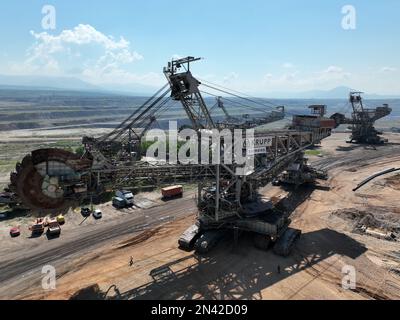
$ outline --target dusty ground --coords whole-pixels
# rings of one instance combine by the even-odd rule
[[[345,144],[346,134],[336,134],[323,142],[321,151],[322,157],[311,155],[310,160],[318,167],[329,169],[330,179],[317,188],[304,188],[293,194],[276,187],[268,186],[261,191],[277,202],[287,196],[283,203],[288,209],[293,208],[293,226],[301,229],[303,234],[290,258],[277,257],[271,251],[263,252],[254,248],[250,237],[242,235],[236,248],[230,238],[220,244],[209,256],[200,258],[177,249],[177,238],[194,220],[195,207],[192,193],[177,202],[159,203],[146,209],[137,209],[131,214],[120,217],[114,216],[96,224],[80,229],[76,225],[54,242],[43,239],[16,239],[13,247],[1,248],[0,276],[0,299],[67,299],[72,298],[175,299],[400,299],[400,243],[378,239],[362,234],[353,232],[357,221],[337,213],[356,209],[362,213],[373,215],[379,213],[379,219],[384,219],[387,211],[387,221],[399,227],[398,200],[400,196],[400,182],[395,174],[382,177],[354,193],[352,189],[368,175],[392,167],[400,167],[400,135],[393,134],[387,135],[392,144],[374,149]],[[41,266],[47,263],[55,264],[57,271],[57,290],[46,291],[41,288]],[[342,268],[346,265],[355,266],[357,289],[345,290],[341,286],[343,277]],[[4,236],[5,229],[0,229],[2,240],[11,241]],[[276,272],[278,264],[281,268],[281,273]],[[91,246],[85,244],[93,239]],[[130,267],[131,256],[134,262]]]

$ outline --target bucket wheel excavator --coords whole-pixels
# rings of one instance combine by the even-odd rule
[[[231,162],[228,155],[224,152],[226,146],[221,144],[216,151],[220,156],[221,161],[214,166],[211,179],[204,179],[198,183],[198,218],[196,223],[190,227],[183,233],[178,242],[180,247],[185,250],[195,250],[199,253],[204,254],[214,247],[225,235],[232,231],[236,240],[241,232],[253,232],[257,247],[266,248],[273,244],[275,254],[287,256],[302,232],[289,227],[291,221],[288,213],[274,210],[270,201],[263,198],[256,190],[272,181],[294,162],[304,162],[304,150],[313,146],[330,135],[332,130],[336,125],[334,120],[325,118],[323,114],[305,116],[294,116],[291,129],[256,133],[250,141],[242,144],[241,154],[245,154],[246,159],[251,158],[255,161],[250,167],[247,162],[243,163],[239,161],[237,157]],[[194,96],[199,96],[198,87],[193,86],[193,77],[188,71],[190,62],[195,61],[189,57],[184,62],[188,64],[185,72],[179,72],[180,62],[170,64],[165,73],[172,83],[178,77],[180,85],[171,85],[173,96],[183,101],[190,100]],[[212,121],[206,121],[195,125],[199,129],[218,129],[217,124]],[[200,114],[198,119],[208,119],[209,111]],[[225,112],[229,121],[233,118]],[[234,139],[244,139],[243,135]],[[203,100],[198,101],[200,106]]]
[[[331,119],[334,119],[337,125],[344,124],[349,124],[352,132],[348,143],[364,144],[381,145],[388,141],[379,136],[383,133],[375,129],[374,124],[378,120],[391,114],[392,109],[386,103],[382,106],[372,109],[365,108],[363,103],[362,92],[350,92],[349,101],[352,107],[352,111],[351,118],[347,118],[344,114],[336,113],[331,116]]]
[[[65,208],[120,185],[147,181],[152,183],[180,179],[198,182],[198,218],[196,223],[183,234],[179,240],[180,247],[186,250],[194,249],[201,253],[207,252],[225,235],[232,231],[236,240],[240,232],[253,232],[258,247],[266,248],[273,244],[275,253],[287,256],[301,232],[290,228],[290,214],[273,209],[270,201],[258,194],[257,189],[273,181],[293,163],[305,163],[304,150],[313,146],[330,135],[335,124],[334,120],[325,118],[323,114],[293,117],[292,127],[288,130],[258,131],[248,140],[244,129],[251,129],[283,118],[283,108],[272,103],[267,106],[265,100],[238,96],[237,92],[232,93],[235,102],[244,101],[270,110],[262,117],[238,121],[229,115],[219,98],[219,106],[227,115],[225,121],[217,122],[212,116],[201,93],[214,95],[201,90],[200,86],[216,92],[215,97],[230,93],[225,89],[197,80],[190,71],[191,64],[200,58],[188,57],[170,61],[164,71],[168,83],[136,110],[114,130],[100,137],[83,137],[82,141],[86,152],[81,156],[60,149],[49,149],[37,150],[26,156],[11,175],[10,190],[15,193],[18,201],[28,208],[44,210],[57,210]],[[216,146],[210,142],[210,148],[217,148],[221,161],[217,164],[204,164],[199,160],[198,164],[150,164],[141,160],[141,139],[157,120],[162,112],[168,109],[171,101],[180,102],[190,122],[191,128],[197,131],[199,138],[202,131],[242,129],[241,141],[238,141],[245,163],[241,162],[234,156],[231,162],[226,161],[225,142]],[[246,160],[251,158],[255,161],[249,167]]]
[[[179,179],[195,181],[201,177],[210,177],[208,166],[189,166],[180,164],[172,165],[152,165],[140,159],[142,154],[141,145],[142,139],[146,133],[158,120],[163,112],[171,108],[171,101],[181,103],[194,130],[205,128],[232,128],[237,126],[231,123],[215,124],[210,114],[199,89],[200,82],[192,76],[190,69],[190,63],[200,59],[190,57],[182,59],[170,61],[164,70],[168,83],[159,90],[139,107],[124,121],[109,133],[99,137],[83,137],[82,142],[86,153],[82,156],[60,149],[43,149],[34,151],[17,164],[15,169],[10,176],[10,183],[6,191],[13,195],[12,203],[17,203],[29,209],[50,210],[61,210],[77,204],[83,200],[96,196],[108,189],[112,189],[120,186],[133,185],[139,181],[152,186],[158,182]],[[265,116],[253,122],[242,123],[242,127],[249,128],[275,121],[283,117],[283,112],[277,111],[264,110]],[[175,72],[179,69],[186,66],[185,72]],[[184,96],[180,95],[181,90],[185,92]]]

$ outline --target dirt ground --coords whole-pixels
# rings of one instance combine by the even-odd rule
[[[379,227],[395,232],[400,225],[400,213],[398,209],[400,194],[400,177],[394,173],[379,178],[355,192],[351,190],[369,175],[388,168],[400,167],[400,134],[387,134],[390,144],[376,149],[346,144],[347,134],[339,133],[323,141],[320,156],[309,156],[310,162],[317,167],[328,169],[330,178],[315,188],[304,187],[291,194],[279,187],[267,186],[260,191],[275,202],[281,201],[292,213],[292,226],[302,230],[302,235],[291,256],[287,258],[278,257],[271,251],[264,252],[254,248],[251,237],[245,234],[241,235],[238,245],[234,245],[231,238],[224,240],[207,256],[199,257],[192,253],[179,250],[176,243],[179,236],[195,219],[194,201],[178,201],[175,208],[184,214],[172,221],[105,241],[96,247],[62,259],[62,252],[57,270],[57,286],[55,290],[43,290],[41,286],[41,275],[30,273],[10,282],[5,281],[0,288],[0,299],[329,299],[400,299],[400,242],[380,239],[355,231],[355,226],[360,223],[359,215],[369,215],[383,222]],[[356,289],[346,289],[342,287],[345,266],[353,266],[356,273]],[[150,202],[157,202],[136,211],[141,214],[160,214],[165,211],[155,196],[149,194]],[[9,241],[4,233],[9,230],[0,222],[1,241]],[[26,245],[26,239],[15,239],[14,250]],[[3,259],[11,257],[10,248],[0,252]],[[108,219],[125,219],[111,214]],[[170,203],[168,209],[174,211],[174,204]],[[355,216],[346,213],[358,212]]]

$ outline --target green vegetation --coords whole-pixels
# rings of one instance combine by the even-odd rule
[[[80,143],[79,141],[63,140],[59,140],[59,141],[51,143],[50,144],[51,147],[54,148],[70,148],[75,147],[79,145],[80,145]]]
[[[154,141],[142,141],[141,144],[141,146],[140,146],[142,154],[145,154],[148,149],[151,145],[155,143]]]
[[[53,148],[57,148],[62,149],[68,151],[72,153],[76,153],[79,155],[83,155],[84,151],[84,147],[82,146],[80,141],[62,140],[52,143],[50,143],[50,147]]]
[[[82,156],[84,154],[85,150],[83,146],[80,146],[75,149],[75,153],[80,156]]]
[[[16,162],[15,160],[0,160],[0,166],[15,166]]]
[[[321,156],[322,154],[323,153],[319,150],[306,150],[305,153],[305,155],[310,156]]]

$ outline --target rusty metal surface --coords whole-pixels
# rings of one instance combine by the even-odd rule
[[[77,172],[90,167],[91,161],[87,159],[80,159],[79,156],[67,151],[59,149],[41,149],[34,151],[30,154],[24,157],[21,163],[16,164],[16,171],[12,173],[10,178],[11,182],[10,189],[15,192],[20,201],[27,207],[39,209],[59,209],[67,206],[70,201],[75,199],[70,199],[63,196],[59,197],[50,197],[43,192],[43,185],[45,177],[40,174],[37,168],[38,165],[47,163],[51,161],[62,164],[64,164],[73,171]]]

